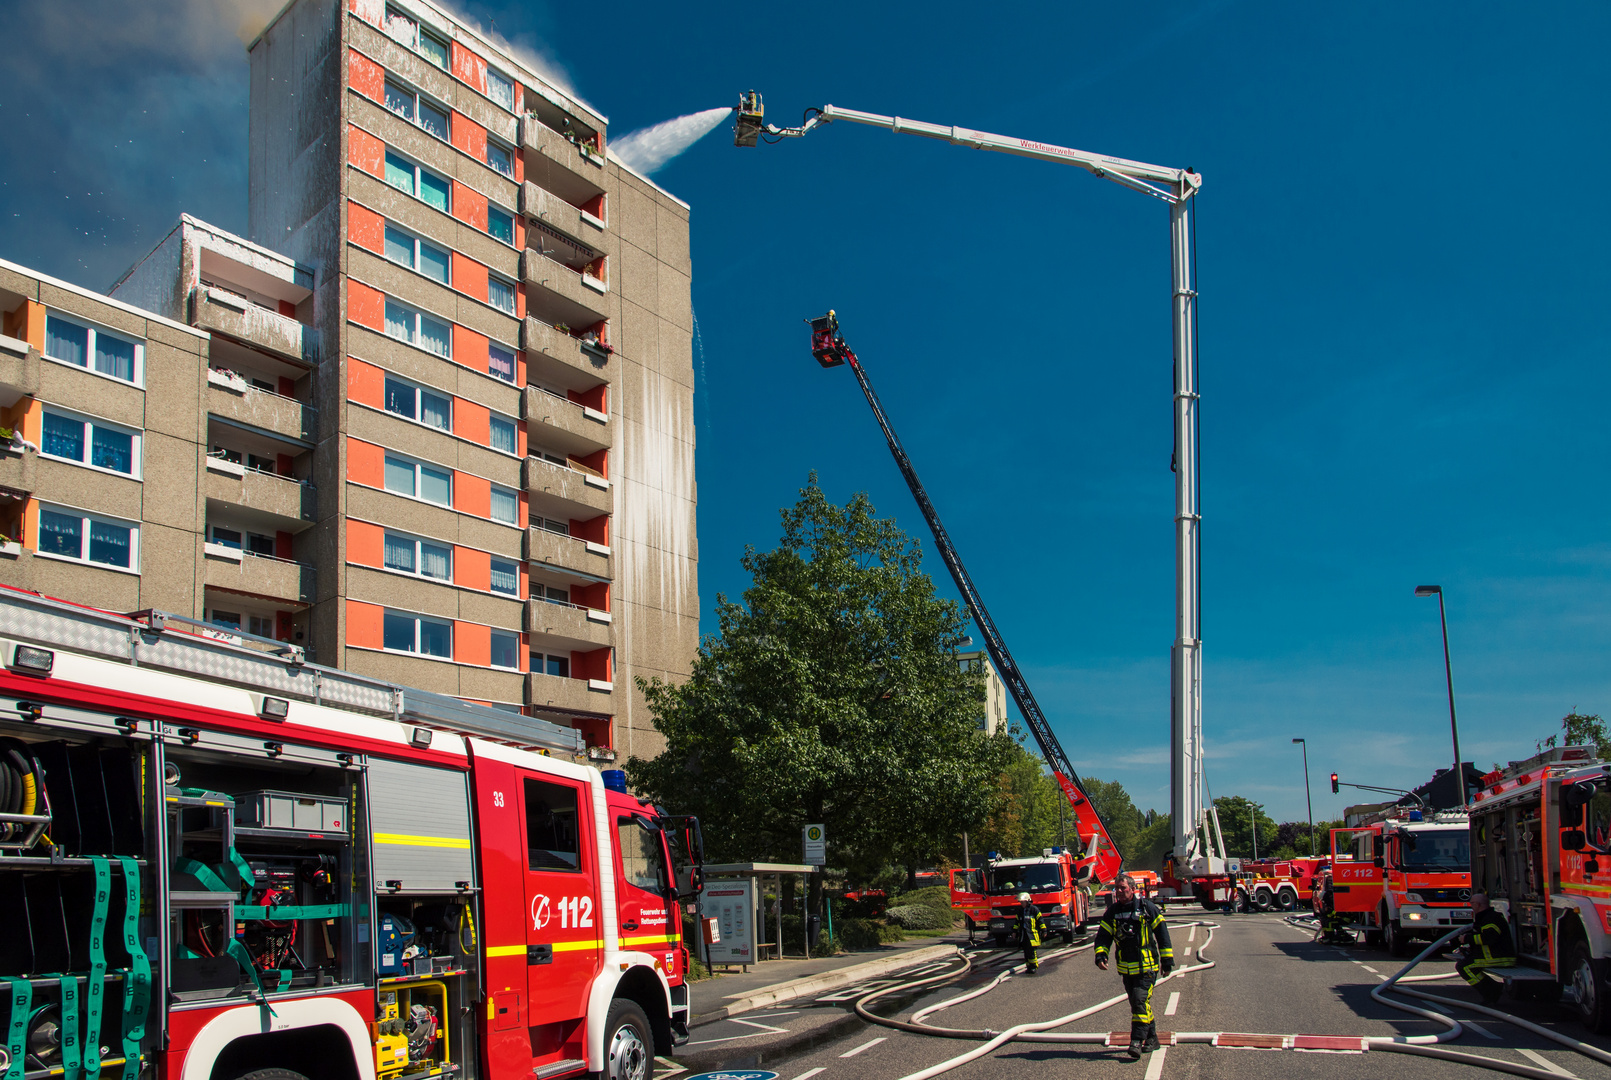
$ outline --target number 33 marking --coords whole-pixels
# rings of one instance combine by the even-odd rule
[[[492,791],[492,797],[493,805],[500,808],[505,806],[505,797],[503,791]]]

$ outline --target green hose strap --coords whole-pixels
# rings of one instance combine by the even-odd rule
[[[90,969],[87,982],[84,1036],[84,1070],[92,1080],[98,1079],[101,1066],[100,1045],[106,969],[104,949],[104,936],[110,896],[110,866],[106,857],[92,856],[91,860],[94,872],[95,898],[89,942]]]
[[[79,985],[77,976],[67,975],[59,978],[61,1022],[61,1055],[63,1070],[63,1080],[81,1080],[83,1064],[79,1022]]]
[[[210,868],[197,860],[186,857],[179,857],[174,862],[173,868],[175,873],[181,873],[193,877],[206,891],[232,894],[237,891],[226,884],[221,877]]]
[[[11,1005],[7,1044],[9,1063],[3,1080],[23,1080],[27,1035],[32,1003],[32,987],[27,978],[7,978],[10,987]]]
[[[132,961],[124,981],[122,1036],[124,1061],[123,1080],[135,1080],[139,1071],[141,1054],[141,1043],[145,1035],[151,974],[150,963],[140,944],[138,934],[138,920],[141,904],[140,868],[132,857],[119,857],[125,883],[124,945]]]
[[[239,880],[239,889],[244,890],[252,887],[255,883],[255,876],[249,864],[242,857],[234,847],[230,846],[227,850],[230,864]],[[225,869],[221,867],[221,872]]]
[[[263,1007],[269,1015],[277,1015],[269,1004],[263,984],[251,956],[239,939],[231,937],[226,947],[226,954],[233,958],[244,972],[249,975],[261,998]]]
[[[251,905],[237,905],[234,910],[235,919],[245,921],[287,921],[307,919],[324,919],[343,918],[351,915],[351,906],[346,904],[327,904],[323,905],[283,905],[273,906]]]

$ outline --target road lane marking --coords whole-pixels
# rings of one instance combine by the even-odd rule
[[[885,1037],[878,1037],[867,1042],[840,1055],[841,1058],[848,1058],[857,1055],[866,1050],[886,1040]]]
[[[1462,1021],[1462,1026],[1475,1032],[1485,1038],[1494,1041],[1500,1041],[1500,1036],[1493,1033],[1484,1027],[1472,1021]]]
[[[1577,1080],[1575,1074],[1568,1072],[1536,1051],[1523,1048],[1516,1048],[1518,1052],[1548,1071],[1560,1076],[1567,1077]]]
[[[825,1071],[825,1067],[817,1067],[807,1071],[794,1078],[794,1080],[807,1080]]]
[[[1176,991],[1170,993],[1164,1011],[1164,1016],[1171,1016],[1175,1015],[1178,1005],[1180,997],[1180,992]]]
[[[1148,1066],[1143,1080],[1160,1080],[1164,1063],[1167,1048],[1161,1047],[1157,1050],[1152,1052],[1149,1057]]]
[[[1194,942],[1197,932],[1198,927],[1194,924],[1190,929],[1188,937],[1188,942]]]
[[[1379,974],[1379,970],[1367,965],[1361,964],[1363,970],[1370,972],[1374,974]]]
[[[1189,957],[1191,950],[1191,946],[1187,946],[1182,949],[1182,958]]]
[[[753,1027],[759,1030],[745,1034],[692,1042],[686,1045],[692,1046],[703,1045],[754,1037],[762,1034],[775,1033],[787,1033],[788,1029],[776,1027],[749,1020],[738,1018],[729,1018],[730,1022]]]

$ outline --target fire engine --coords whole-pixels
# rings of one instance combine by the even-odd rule
[[[985,867],[951,870],[952,907],[964,911],[971,936],[976,928],[982,928],[1002,946],[1015,934],[1021,893],[1027,892],[1042,914],[1042,923],[1048,932],[1061,935],[1065,943],[1072,943],[1077,935],[1084,933],[1090,910],[1089,873],[1081,877],[1079,862],[1072,852],[1060,847],[1045,848],[1041,857],[1003,859],[990,851]]]
[[[655,1056],[685,1038],[689,1011],[680,904],[698,893],[700,858],[697,821],[670,817],[627,793],[623,777],[552,755],[587,753],[576,732],[555,724],[307,663],[298,647],[209,628],[159,611],[119,616],[8,589],[0,590],[0,913],[0,992],[10,1020],[0,1070],[7,1077],[151,1075],[172,1080],[325,1077],[389,1080],[554,1078],[584,1074],[647,1080]]]
[[[1329,860],[1319,857],[1298,857],[1288,860],[1242,860],[1241,868],[1245,878],[1244,885],[1252,907],[1262,911],[1276,910],[1290,911],[1309,906],[1318,877],[1329,865]]]
[[[1471,869],[1474,886],[1487,894],[1494,909],[1508,918],[1519,957],[1518,967],[1495,973],[1542,998],[1566,997],[1578,1017],[1594,1032],[1611,1031],[1611,880],[1611,765],[1595,760],[1594,746],[1557,747],[1485,776],[1470,806]]]
[[[1412,941],[1433,939],[1472,919],[1469,832],[1469,820],[1465,810],[1434,812],[1394,806],[1364,814],[1353,826],[1331,830],[1333,893],[1336,910],[1348,914],[1395,957],[1408,954]]]

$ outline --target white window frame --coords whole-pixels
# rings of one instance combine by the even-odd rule
[[[443,35],[429,28],[417,17],[393,4],[387,4],[383,13],[381,30],[388,36],[404,44],[418,53],[429,62],[443,70],[451,68],[451,45]],[[445,56],[441,64],[426,54],[420,43],[422,37],[428,37],[442,46]],[[394,18],[408,24],[409,32],[401,37],[395,33],[390,21]]]
[[[382,409],[387,415],[419,425],[429,430],[452,434],[454,419],[454,395],[439,390],[433,387],[426,387],[383,369]],[[388,404],[389,396],[386,386],[386,382],[395,382],[413,391],[415,415],[411,417],[390,409]],[[420,394],[429,394],[434,397],[444,399],[448,405],[448,425],[444,428],[423,420],[423,405]]]
[[[143,340],[124,333],[103,328],[87,319],[55,309],[46,307],[47,327],[49,319],[54,318],[87,331],[86,342],[85,363],[81,365],[71,360],[52,356],[47,351],[41,353],[46,359],[126,385],[143,387],[145,345]],[[117,375],[99,370],[95,362],[97,337],[103,333],[112,338],[134,346],[133,378],[126,380]],[[47,331],[46,344],[48,348],[49,336]]]
[[[412,170],[411,188],[406,194],[434,210],[452,216],[452,179],[444,176],[416,161],[393,146],[387,145],[383,151],[382,173],[381,180],[395,190],[402,190],[385,178],[386,157],[391,156],[408,165]],[[447,204],[446,208],[438,207],[422,198],[420,178],[421,173],[425,173],[447,184]]]
[[[490,632],[489,639],[489,666],[497,670],[514,671],[519,671],[520,641],[520,632],[493,627]],[[498,664],[490,658],[494,655],[491,647],[491,638],[504,635],[514,638],[513,665]]]
[[[451,360],[453,345],[453,322],[391,296],[385,296],[383,314],[386,336],[405,343],[441,358]],[[425,344],[421,331],[421,319],[429,319],[447,328],[445,352],[439,352]],[[390,309],[393,304],[407,314],[408,337],[400,337],[393,333],[391,327]]]
[[[488,278],[489,283],[488,294],[488,304],[496,310],[511,316],[516,316],[518,309],[517,292],[518,286],[500,275],[489,271]],[[494,282],[508,289],[508,307],[493,301],[492,296],[492,286]]]
[[[39,557],[70,562],[111,571],[138,575],[140,571],[140,523],[108,515],[96,513],[70,506],[38,500],[39,515],[36,523],[34,554]],[[89,556],[91,523],[96,521],[118,528],[128,528],[130,535],[130,565],[125,567],[93,560]],[[80,519],[80,553],[76,556],[42,550],[38,533],[43,528],[43,514],[48,511]]]
[[[40,456],[50,460],[59,461],[106,474],[139,481],[143,480],[143,434],[141,430],[102,420],[91,415],[45,403],[44,414],[53,413],[70,421],[85,424],[83,444],[85,457],[77,460],[48,452],[44,448],[43,417],[41,423]],[[131,440],[131,471],[125,472],[93,464],[93,431],[97,428],[129,436]]]
[[[398,654],[449,662],[453,662],[454,652],[454,620],[435,617],[388,607],[383,609],[382,651]],[[413,620],[413,648],[406,650],[385,646],[385,619],[390,616],[401,617]],[[421,648],[421,635],[420,631],[422,623],[431,623],[447,627],[448,638],[448,652],[445,656],[434,653],[426,653]]]
[[[489,520],[495,523],[503,524],[519,528],[518,498],[519,492],[515,489],[494,483],[490,486],[489,503]],[[515,511],[513,521],[506,521],[493,515],[493,508],[492,496],[500,492],[507,493],[513,497]]]
[[[498,242],[504,243],[511,248],[515,247],[516,241],[516,235],[515,224],[517,216],[514,212],[507,210],[501,206],[489,201],[488,206],[488,222],[487,235]],[[491,232],[490,227],[491,219],[490,215],[495,212],[508,217],[510,224],[510,236],[507,240]]]
[[[546,654],[537,650],[531,650],[529,657],[529,664],[531,672],[559,678],[571,678],[571,657],[567,654]],[[551,656],[556,659],[563,659],[566,665],[566,675],[552,675],[547,670],[546,659]]]
[[[489,429],[488,446],[496,452],[504,453],[513,457],[519,457],[518,421],[501,413],[489,411]],[[494,444],[491,435],[493,423],[508,423],[512,436],[510,449],[504,450]]]
[[[453,478],[455,470],[451,468],[421,461],[404,455],[386,452],[383,461],[383,489],[395,495],[430,505],[453,509]],[[422,496],[421,468],[437,470],[446,472],[448,479],[448,502],[440,503]],[[386,467],[393,461],[412,466],[414,478],[412,494],[399,491],[386,486]]]
[[[492,595],[519,598],[519,561],[494,557],[489,561],[505,563],[514,570],[514,589],[507,592],[499,589],[495,586],[489,584],[489,590]],[[489,568],[489,581],[491,580]]]
[[[452,253],[450,249],[422,237],[410,230],[388,219],[383,226],[383,256],[396,265],[403,266],[433,282],[451,287],[452,283]],[[445,256],[446,278],[440,280],[422,269],[421,246],[427,247]],[[405,263],[398,260],[391,255],[389,242],[391,233],[399,234],[410,241],[412,246],[410,253],[411,262]]]
[[[403,115],[384,100],[385,91],[383,91],[383,108],[442,142],[451,143],[451,108],[401,81],[394,78],[386,78],[385,90],[396,90],[399,94],[410,98],[412,116]],[[442,115],[444,132],[439,134],[423,123],[422,106],[427,106]]]
[[[454,544],[423,538],[395,530],[385,529],[383,533],[382,569],[390,573],[419,578],[423,580],[449,584],[454,583]],[[407,570],[388,565],[386,561],[386,543],[393,540],[412,545],[414,570]],[[426,544],[445,549],[447,557],[447,575],[443,577],[425,573],[422,546]]]
[[[515,176],[515,151],[507,144],[489,134],[485,142],[485,164],[507,179],[513,180]],[[509,166],[507,171],[498,167],[493,160],[493,153],[495,149],[501,151],[507,158]]]
[[[511,348],[496,340],[489,338],[488,343],[487,371],[488,376],[508,385],[514,385],[518,377],[518,370],[517,349]],[[509,375],[507,379],[493,370],[491,349],[499,349],[509,355]]]
[[[492,67],[488,64],[487,71],[487,97],[492,101],[509,112],[515,113],[517,103],[517,81]],[[494,80],[499,80],[508,85],[509,89],[507,102],[493,93]]]

